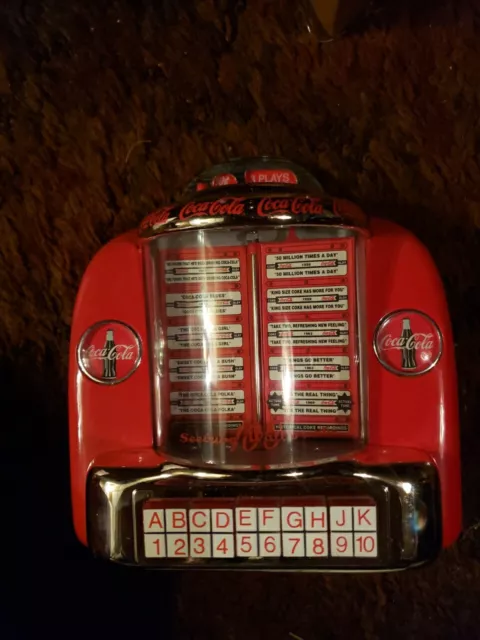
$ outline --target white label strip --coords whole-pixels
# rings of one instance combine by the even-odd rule
[[[222,508],[148,508],[143,511],[144,549],[146,558],[176,558],[201,557],[207,558],[258,557],[378,557],[378,541],[377,506],[359,506],[283,505],[279,506]]]
[[[244,390],[212,390],[208,392],[198,391],[179,391],[170,393],[170,402],[172,415],[211,414],[224,414],[229,413],[240,414],[244,413],[245,409]]]
[[[280,391],[274,391],[270,393],[268,400],[268,404],[273,415],[319,415],[342,416],[349,416],[351,412],[352,402],[350,392],[341,390],[329,391],[303,391],[295,390],[288,396]]]
[[[331,381],[342,380],[350,380],[349,359],[347,356],[311,356],[299,357],[295,356],[290,358],[284,357],[269,357],[269,376],[271,381],[280,381],[286,378],[298,381],[314,381],[323,380]]]
[[[267,267],[267,278],[271,279],[288,278],[307,278],[331,276],[343,276],[347,274],[347,251],[332,251],[330,252],[281,254],[267,255],[266,263]]]
[[[292,423],[285,422],[274,424],[274,431],[299,432],[303,432],[301,433],[310,432],[335,433],[348,432],[350,428],[349,423],[322,423],[318,422],[312,423],[298,423],[300,422]]]
[[[348,292],[346,286],[337,286],[333,287],[296,288],[282,289],[271,289],[267,291],[267,311],[273,313],[304,312],[348,310]]]
[[[172,359],[169,363],[169,373],[171,382],[181,382],[204,381],[208,379],[212,382],[235,380],[243,380],[244,375],[243,358],[209,358],[207,359],[199,358],[197,359]]]
[[[166,294],[166,298],[167,316],[172,317],[198,315],[206,313],[216,315],[237,315],[241,313],[241,293],[238,291],[230,291],[222,292],[214,291],[212,292],[199,292]]]
[[[205,260],[183,260],[167,261],[165,264],[165,281],[169,284],[177,283],[220,282],[240,281],[240,263],[239,259],[207,259]]]
[[[228,324],[226,325],[209,325],[208,327],[201,325],[193,325],[173,327],[168,327],[167,334],[168,348],[172,350],[181,349],[187,349],[191,350],[196,349],[237,348],[243,345],[241,324]]]
[[[268,345],[272,347],[297,346],[297,347],[318,346],[326,347],[333,346],[347,346],[349,342],[348,327],[348,321],[337,321],[323,322],[314,322],[268,323]]]

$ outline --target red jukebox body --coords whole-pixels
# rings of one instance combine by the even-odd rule
[[[301,168],[286,161],[264,158],[228,163],[204,173],[189,186],[182,201],[147,216],[139,228],[110,242],[93,259],[80,286],[73,320],[69,374],[71,470],[74,523],[78,538],[97,555],[128,564],[159,568],[211,568],[276,570],[361,571],[402,569],[429,561],[458,537],[461,526],[460,466],[454,346],[442,283],[427,250],[409,232],[388,221],[368,218],[352,203],[326,197],[317,182]]]

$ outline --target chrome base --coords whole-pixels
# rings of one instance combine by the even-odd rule
[[[120,563],[155,568],[180,568],[300,571],[375,571],[400,570],[433,560],[442,548],[440,493],[438,474],[433,464],[419,463],[371,466],[336,461],[314,467],[264,472],[237,472],[188,468],[170,464],[152,470],[126,469],[93,469],[87,482],[88,543],[95,555]],[[147,500],[167,498],[182,500],[226,498],[310,498],[318,496],[334,497],[339,495],[352,497],[367,496],[374,499],[377,505],[378,537],[378,556],[374,558],[329,558],[321,560],[314,558],[233,558],[229,560],[196,558],[153,560],[145,557],[143,546],[142,504]]]

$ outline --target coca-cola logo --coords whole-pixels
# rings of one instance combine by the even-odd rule
[[[325,209],[322,199],[317,197],[300,196],[298,197],[267,197],[263,198],[251,197],[225,197],[213,200],[201,201],[194,200],[182,205],[172,205],[151,213],[141,222],[139,232],[141,236],[148,237],[157,232],[161,232],[165,225],[180,222],[192,221],[199,218],[210,217],[222,218],[236,216],[252,219],[259,218],[269,218],[274,220],[283,215],[287,215],[291,218],[296,217],[302,222],[302,217],[308,218],[312,217],[330,221],[334,223],[344,221],[339,209],[348,212],[348,207],[344,206],[339,208],[334,202],[333,211],[330,205]],[[217,186],[224,180],[229,180],[228,175],[218,176]],[[346,219],[350,219],[347,214]]]
[[[120,344],[109,348],[104,348],[98,349],[92,345],[86,350],[86,357],[92,360],[96,359],[107,360],[134,360],[136,344],[124,345]]]
[[[375,352],[382,365],[390,371],[402,375],[412,376],[425,373],[433,368],[440,358],[442,350],[442,339],[440,331],[435,322],[424,313],[414,310],[400,310],[387,315],[378,325],[375,333],[374,344]]]
[[[257,209],[257,216],[266,217],[277,214],[310,215],[324,215],[324,209],[322,201],[318,198],[312,198],[299,197],[295,198],[264,198],[260,200]]]
[[[178,217],[182,221],[186,220],[192,217],[211,216],[240,215],[245,215],[245,198],[224,198],[215,201],[199,202],[189,202],[180,209]]]
[[[141,355],[140,341],[135,331],[124,323],[117,321],[102,321],[89,328],[82,337],[77,352],[79,367],[86,376],[96,382],[106,384],[116,384],[125,380],[134,372],[140,363]]]
[[[140,231],[146,231],[150,229],[154,229],[164,225],[168,222],[171,212],[175,205],[171,205],[158,210],[151,213],[144,218],[140,224]]]
[[[395,337],[388,333],[382,340],[381,347],[382,350],[396,349],[399,350],[407,349],[405,350],[432,350],[434,345],[433,334],[413,333],[407,337],[399,336],[401,337]]]

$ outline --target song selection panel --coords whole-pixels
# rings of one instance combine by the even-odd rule
[[[304,499],[286,497],[280,500],[266,498],[216,499],[200,499],[184,500],[171,498],[147,500],[142,506],[143,551],[146,559],[176,558],[180,560],[190,558],[210,558],[225,559],[237,557],[298,557],[323,559],[336,558],[375,558],[379,556],[378,541],[379,520],[376,503],[368,497],[329,499],[322,496],[312,496]]]
[[[248,365],[250,344],[249,328],[248,279],[246,271],[245,251],[243,247],[223,247],[201,250],[185,249],[165,252],[160,268],[163,297],[163,325],[166,329],[166,359],[163,370],[168,383],[162,389],[170,417],[177,424],[192,427],[210,416],[224,427],[235,429],[250,421],[251,402],[250,370]]]
[[[327,435],[354,437],[358,432],[357,370],[354,365],[356,300],[355,283],[354,240],[347,238],[339,240],[322,240],[311,243],[294,241],[280,245],[263,245],[260,250],[261,273],[262,327],[265,402],[264,407],[267,429],[276,432],[292,430],[300,435]]]

